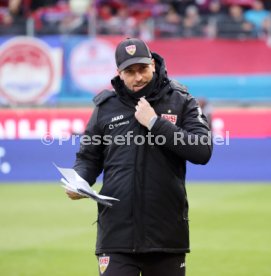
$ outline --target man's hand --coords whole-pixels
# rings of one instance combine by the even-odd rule
[[[136,108],[135,117],[138,121],[141,124],[146,127],[148,127],[149,124],[151,119],[155,116],[157,116],[154,110],[146,99],[142,97],[138,102],[137,106],[134,108]]]
[[[70,191],[66,189],[66,193],[69,198],[73,200],[78,200],[79,199],[86,198],[86,196],[83,196],[77,193]]]

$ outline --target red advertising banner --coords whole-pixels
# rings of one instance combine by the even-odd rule
[[[254,74],[263,74],[271,72],[271,48],[263,41],[256,40],[246,41],[222,40],[209,40],[193,39],[183,40],[173,39],[171,40],[161,40],[150,42],[149,44],[152,51],[157,52],[163,56],[166,62],[169,74],[172,76],[197,75],[215,75]]]
[[[66,109],[39,109],[35,110],[31,109],[16,109],[0,110],[0,139],[41,139],[47,135],[56,138],[60,138],[64,136],[69,136],[72,134],[80,134],[83,132],[92,112],[92,110],[88,108],[78,109]]]
[[[73,134],[82,134],[93,110],[86,108],[75,109],[69,108],[65,108],[63,109],[12,109],[0,110],[0,139],[40,139],[47,135],[56,138],[61,138],[69,136]],[[246,108],[238,108],[234,109],[214,109],[212,123],[214,135],[226,136],[232,138],[264,138],[271,137],[271,109],[264,108],[260,109]]]
[[[226,136],[227,130],[229,137],[234,138],[264,138],[271,137],[271,109],[264,108],[262,109],[245,109],[237,108],[235,109],[220,109],[215,111],[213,115],[212,126],[213,126],[214,134],[219,135]]]

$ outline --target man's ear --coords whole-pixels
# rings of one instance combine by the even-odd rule
[[[153,74],[155,71],[155,61],[156,60],[152,59],[152,64],[151,62],[153,69]]]
[[[117,69],[118,76],[119,76],[122,81],[123,79],[122,74],[120,70]]]

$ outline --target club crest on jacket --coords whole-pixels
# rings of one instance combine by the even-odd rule
[[[161,114],[161,117],[169,121],[173,124],[175,125],[177,121],[177,115],[171,114]]]

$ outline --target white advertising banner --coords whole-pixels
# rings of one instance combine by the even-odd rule
[[[11,105],[30,104],[41,104],[60,90],[62,67],[62,48],[58,47],[51,47],[41,40],[37,38],[23,37],[15,37],[2,44],[0,50],[0,99],[2,103],[6,103]]]

